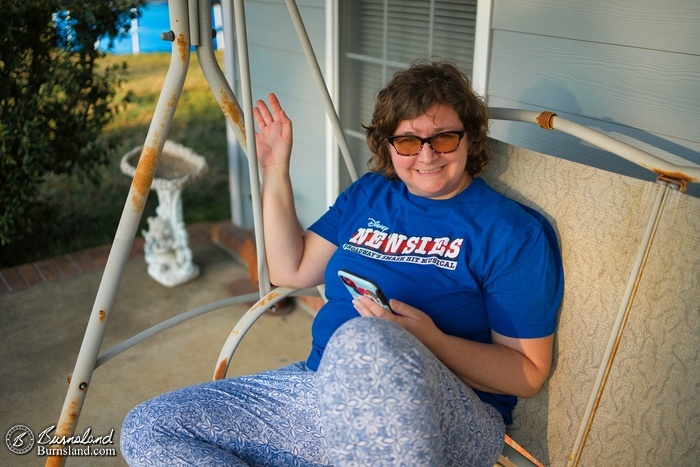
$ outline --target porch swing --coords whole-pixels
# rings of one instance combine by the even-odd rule
[[[700,199],[682,193],[686,185],[700,181],[700,168],[679,166],[548,112],[490,108],[491,119],[536,123],[545,130],[560,130],[655,172],[659,178],[654,182],[630,178],[492,140],[492,160],[483,177],[489,185],[505,195],[544,214],[556,230],[560,242],[567,282],[558,322],[552,373],[536,397],[518,402],[499,464],[504,467],[541,465],[564,466],[612,464],[641,465],[669,465],[697,461],[698,388],[700,380]],[[250,294],[224,300],[172,317],[98,356],[114,300],[184,83],[190,59],[190,46],[194,46],[206,79],[240,145],[248,155],[259,285],[258,300],[232,329],[214,366],[214,379],[224,379],[235,350],[256,320],[282,299],[301,294],[323,295],[323,290],[270,289],[263,238],[243,0],[233,2],[243,99],[243,111],[216,62],[211,37],[211,0],[169,0],[169,13],[173,44],[172,57],[85,332],[55,434],[68,437],[74,433],[94,370],[125,350],[163,330],[210,311],[251,300]],[[295,1],[285,0],[352,180],[359,177]],[[65,457],[49,457],[45,465],[63,465]]]

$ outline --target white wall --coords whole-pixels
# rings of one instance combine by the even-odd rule
[[[494,0],[492,22],[491,49],[487,97],[489,106],[552,110],[563,117],[604,131],[612,136],[677,163],[676,155],[695,163],[700,163],[700,16],[700,2],[677,0],[530,0]],[[492,136],[525,147],[641,178],[654,179],[653,175],[613,156],[585,145],[566,135],[542,130],[535,125],[499,122],[493,125]],[[689,192],[700,196],[700,187],[692,184]]]
[[[246,24],[253,100],[266,99],[269,92],[275,92],[294,124],[294,142],[291,173],[298,214],[303,227],[307,227],[321,215],[328,207],[324,201],[325,193],[325,115],[323,105],[284,0],[247,0],[244,5],[246,16]],[[298,0],[297,4],[318,59],[319,65],[324,69],[325,55],[325,0]],[[241,184],[245,185],[243,198],[244,224],[252,228],[252,215],[250,209],[247,162],[243,158],[240,171],[242,177]],[[233,90],[243,106],[240,90],[240,79],[237,79]],[[229,54],[235,51],[235,45],[227,48]],[[235,75],[241,76],[236,62]]]

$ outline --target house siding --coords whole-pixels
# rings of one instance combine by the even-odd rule
[[[488,77],[485,96],[490,106],[554,111],[562,117],[593,128],[675,163],[700,163],[700,30],[700,3],[686,0],[527,0],[493,0]],[[245,3],[254,100],[266,97],[270,91],[276,92],[294,122],[295,139],[291,172],[299,219],[306,228],[327,209],[325,198],[325,111],[285,4],[283,0],[250,0]],[[655,178],[653,173],[563,133],[544,131],[531,124],[494,121],[491,132],[492,137],[520,146],[608,170],[649,180]],[[325,0],[303,0],[297,2],[321,68],[325,68]],[[252,225],[246,167],[241,167],[244,217],[248,226]],[[691,184],[687,191],[700,197],[700,184]],[[238,79],[234,87],[241,90]]]
[[[325,202],[325,112],[322,99],[315,84],[300,42],[293,25],[287,6],[283,0],[250,0],[245,2],[246,25],[252,94],[253,102],[259,99],[267,100],[268,93],[273,92],[277,95],[294,125],[294,141],[291,174],[298,216],[303,227],[307,227],[327,209]],[[323,71],[325,61],[325,0],[296,1],[319,64]],[[247,160],[241,157],[241,177],[243,221],[246,226],[252,226]],[[240,78],[237,78],[233,87],[243,107]],[[227,58],[234,52],[237,44],[227,51]],[[235,76],[241,76],[236,60]]]
[[[616,138],[676,163],[686,164],[679,157],[696,164],[700,162],[700,3],[675,0],[661,2],[654,0],[541,0],[537,1],[493,0],[490,60],[486,98],[490,106],[554,111],[562,117],[600,130]],[[513,144],[609,170],[646,179],[654,179],[652,173],[562,133],[544,131],[533,125],[508,122],[493,122],[491,136]],[[689,187],[690,194],[700,195],[698,184]]]

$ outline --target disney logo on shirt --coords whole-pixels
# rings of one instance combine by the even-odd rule
[[[382,231],[383,232],[387,231],[388,227],[381,224],[381,222],[372,218],[368,218],[368,227],[372,227]]]

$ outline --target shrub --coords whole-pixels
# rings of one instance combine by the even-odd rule
[[[50,175],[69,175],[79,180],[97,182],[100,168],[106,164],[108,155],[116,144],[113,139],[101,137],[103,127],[109,123],[119,109],[114,100],[125,67],[122,63],[100,68],[96,63],[104,54],[93,46],[101,38],[108,37],[110,41],[127,33],[134,10],[143,4],[144,0],[83,1],[55,0],[7,0],[0,5],[0,109],[0,245],[7,251],[22,242],[44,223],[60,221],[55,211],[61,207],[61,199],[54,199],[49,206],[36,196],[39,188]],[[128,102],[128,97],[119,102]]]

